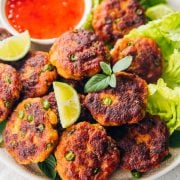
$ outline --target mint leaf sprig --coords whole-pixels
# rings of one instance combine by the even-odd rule
[[[86,84],[85,85],[84,89],[85,93],[94,92],[100,91],[107,88],[109,86],[113,88],[117,87],[116,86],[116,78],[115,73],[125,70],[131,65],[133,58],[132,56],[126,56],[125,58],[121,59],[115,63],[115,65],[111,68],[112,67],[108,64],[104,62],[100,62],[100,66],[103,72],[103,74],[97,74],[90,78]]]

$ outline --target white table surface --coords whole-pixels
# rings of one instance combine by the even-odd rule
[[[26,180],[25,178],[18,174],[8,167],[2,163],[0,163],[0,180]],[[180,180],[180,165],[168,173],[163,176],[157,179],[160,180]],[[176,10],[180,10],[180,0],[169,0],[170,4],[174,6]]]

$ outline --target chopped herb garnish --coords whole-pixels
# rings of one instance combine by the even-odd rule
[[[108,106],[110,106],[112,103],[112,99],[110,97],[106,97],[102,100],[102,104]]]
[[[43,68],[42,72],[50,71],[54,70],[54,66],[50,64],[46,64]]]
[[[73,54],[70,55],[70,60],[72,61],[76,61],[78,59],[77,55]]]
[[[6,108],[10,108],[10,102],[8,101],[4,101],[4,105]]]
[[[45,127],[45,125],[44,124],[40,124],[36,127],[37,131],[39,131],[41,133],[44,131]]]
[[[71,151],[67,151],[65,155],[65,157],[67,161],[74,161],[75,159],[75,153],[74,152],[70,150]]]
[[[47,110],[50,108],[50,104],[48,100],[43,100],[43,107],[46,111]]]
[[[34,120],[34,116],[32,115],[28,115],[27,120],[29,121],[27,122],[32,122]]]
[[[46,149],[48,149],[52,147],[53,145],[53,143],[50,143],[46,145]]]
[[[10,77],[6,76],[4,79],[5,82],[9,84],[11,84],[11,82],[12,82]]]
[[[118,18],[114,20],[114,23],[117,24],[121,21],[121,18]]]
[[[28,104],[24,104],[24,108],[27,110],[31,105],[30,103],[26,103]]]
[[[25,115],[24,111],[19,111],[18,113],[18,117],[21,119],[23,119]]]

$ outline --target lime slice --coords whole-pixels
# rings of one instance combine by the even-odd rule
[[[157,5],[147,9],[146,14],[146,16],[153,20],[162,18],[163,16],[168,15],[168,14],[173,12],[173,11],[168,5],[162,4],[158,4],[160,5]]]
[[[27,30],[26,32],[19,34],[20,35],[10,37],[2,41],[0,41],[0,59],[6,61],[15,61],[19,60],[25,56],[29,50],[31,45],[30,36]]]
[[[81,106],[80,105],[79,97],[75,89],[71,86],[65,83],[58,82],[54,82],[53,85],[54,90],[55,94],[55,97],[57,102],[58,108],[61,124],[63,128],[66,128],[70,126],[76,122],[79,117],[80,113]]]

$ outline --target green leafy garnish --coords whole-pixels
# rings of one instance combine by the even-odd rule
[[[98,74],[94,76],[86,83],[84,90],[85,90],[85,93],[92,92],[94,92],[102,90],[108,87],[109,85],[110,77],[106,75],[102,74]]]
[[[166,161],[172,157],[172,154],[169,153],[163,160],[164,161]]]
[[[165,3],[167,3],[167,0],[138,0],[141,5],[145,8],[148,8],[158,4]]]
[[[0,125],[0,146],[1,146],[3,142],[3,138],[2,135],[3,131],[5,128],[7,121],[5,120],[1,122]]]
[[[84,89],[85,93],[94,92],[100,91],[108,87],[109,86],[113,88],[117,87],[116,86],[116,78],[115,73],[118,72],[122,71],[128,68],[131,64],[133,59],[132,56],[128,56],[120,60],[114,65],[112,69],[110,65],[104,62],[102,62],[101,61],[100,66],[104,74],[97,74],[90,78],[86,84]]]
[[[166,124],[169,130],[169,131],[171,135],[174,131],[175,130],[180,127],[180,89],[179,87],[173,88],[175,89],[168,88],[166,84],[163,80],[164,79],[159,79],[157,83],[158,84],[149,84],[148,87],[149,92],[148,101],[148,105],[147,110],[150,114],[155,115],[159,115],[163,121],[165,121]]]
[[[55,157],[51,154],[45,161],[38,163],[38,166],[43,173],[51,179],[55,180],[59,180],[61,179],[58,175],[57,171],[55,169],[56,165],[56,161]]]
[[[112,74],[110,77],[109,86],[113,88],[117,87],[116,86],[116,78],[115,74]]]
[[[27,118],[28,122],[32,122],[34,120],[34,116],[32,115],[28,115]]]
[[[170,147],[171,147],[175,148],[180,147],[180,131],[174,131],[174,132],[170,137]]]
[[[114,73],[125,70],[126,69],[131,65],[133,58],[132,56],[126,56],[126,57],[120,60],[116,63],[115,64],[113,67],[113,71]]]
[[[107,75],[111,75],[112,72],[111,67],[110,65],[104,62],[100,62],[101,70],[102,68],[103,73]]]
[[[4,81],[9,84],[11,84],[11,78],[7,76],[4,78]]]

